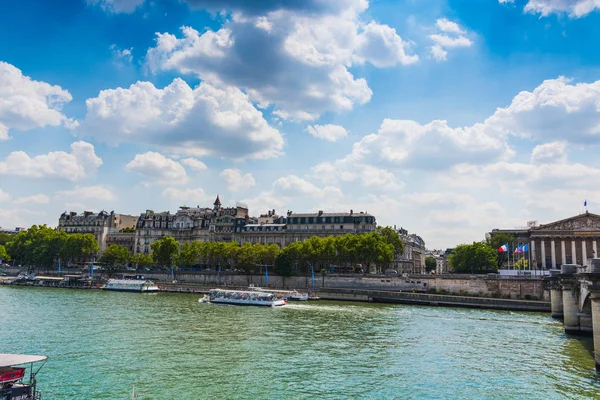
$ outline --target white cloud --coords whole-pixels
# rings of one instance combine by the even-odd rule
[[[19,198],[14,201],[15,204],[46,204],[50,202],[50,199],[47,195],[43,194],[36,194],[38,195],[33,195]]]
[[[102,164],[102,160],[95,154],[93,145],[87,142],[79,141],[71,144],[71,153],[67,153],[63,151],[51,152],[45,155],[39,155],[32,158],[23,151],[16,151],[9,154],[4,161],[0,162],[0,174],[7,174],[29,178],[53,178],[66,179],[72,181],[76,181],[84,178],[94,171]]]
[[[321,188],[295,175],[289,175],[278,178],[272,185],[274,193],[288,197],[300,196],[315,197],[336,197],[334,198],[344,197],[340,189],[332,186],[328,186]]]
[[[220,177],[224,179],[228,183],[228,187],[230,191],[234,192],[248,189],[255,186],[255,181],[251,173],[242,174],[242,172],[238,169],[226,169],[220,173]]]
[[[110,13],[130,13],[134,12],[137,8],[145,2],[145,0],[86,0],[87,4],[92,5],[97,5],[101,7],[105,12]]]
[[[311,126],[309,125],[306,129],[308,133],[317,138],[323,139],[332,142],[334,142],[348,135],[348,133],[344,127],[338,125],[329,124],[325,125],[315,125]]]
[[[467,31],[454,22],[453,22],[444,18],[436,20],[436,27],[440,32],[428,36],[435,43],[430,47],[430,51],[433,57],[438,61],[446,61],[449,49],[463,47],[469,47],[472,45],[472,41],[467,37]]]
[[[206,202],[210,200],[210,197],[205,194],[204,190],[200,189],[187,189],[167,188],[161,193],[166,197],[172,200],[177,201],[180,203],[193,204],[201,204]]]
[[[119,67],[131,65],[133,59],[132,52],[133,48],[125,49],[121,49],[114,44],[109,47],[113,57],[113,64]]]
[[[92,136],[114,145],[122,142],[145,143],[160,146],[172,152],[195,155],[210,155],[233,158],[266,158],[279,155],[283,146],[283,138],[279,131],[269,125],[243,92],[233,87],[218,88],[203,81],[195,90],[191,88],[182,80],[178,78],[163,89],[159,89],[149,82],[138,82],[125,89],[121,88],[101,91],[97,98],[91,98],[86,101],[87,115],[74,131],[82,136]]]
[[[44,211],[26,209],[19,207],[15,207],[13,208],[0,208],[0,220],[2,224],[2,227],[11,229],[15,227],[27,227],[31,225],[27,222],[30,220],[38,220],[39,222],[40,217],[47,215]]]
[[[9,129],[26,130],[48,126],[58,126],[64,123],[68,125],[72,122],[61,112],[62,106],[72,100],[72,96],[65,90],[58,86],[53,86],[47,83],[33,80],[29,77],[23,75],[19,69],[10,64],[0,61],[0,140],[5,140],[9,138],[8,133]]]
[[[206,164],[199,160],[194,158],[186,158],[182,160],[181,159],[181,163],[187,166],[191,169],[197,171],[206,170],[207,168]]]
[[[565,13],[574,18],[578,18],[583,17],[596,10],[600,10],[600,1],[596,0],[529,0],[525,6],[523,11],[530,13],[539,13],[543,18],[551,14],[561,14]]]
[[[188,178],[184,168],[181,164],[156,152],[149,152],[142,154],[137,154],[124,168],[128,171],[135,172],[148,179],[147,184],[151,184],[155,183],[162,184],[166,183],[175,184],[182,184],[187,182]]]
[[[302,13],[281,9],[256,17],[250,14],[234,13],[232,18],[218,31],[208,30],[202,34],[189,27],[182,27],[183,38],[167,33],[158,34],[156,46],[148,51],[146,59],[148,67],[153,71],[168,70],[196,74],[207,83],[232,85],[244,89],[251,99],[262,107],[274,104],[274,114],[286,119],[315,120],[325,111],[347,111],[370,100],[372,92],[364,78],[356,78],[348,69],[354,64],[367,62],[379,67],[415,63],[419,57],[406,54],[408,46],[391,27],[373,22],[363,23],[359,17],[368,6],[367,1],[348,1],[348,6],[337,8],[333,2],[327,13],[312,12]],[[261,47],[261,52],[247,51]]]
[[[6,202],[11,200],[11,196],[9,193],[5,192],[0,188],[0,202]]]
[[[449,33],[462,34],[466,33],[457,23],[450,21],[449,20],[445,18],[441,18],[436,21],[436,26],[440,31]]]
[[[566,143],[562,142],[554,142],[536,146],[533,150],[531,157],[531,164],[552,164],[556,163],[561,164],[566,162]]]
[[[113,201],[117,199],[117,197],[109,187],[98,185],[93,186],[76,186],[74,189],[57,191],[54,195],[54,198],[58,200],[67,200],[71,201],[76,200],[80,201],[85,200],[98,202],[100,203]]]

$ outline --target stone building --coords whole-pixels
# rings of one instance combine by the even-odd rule
[[[127,248],[131,254],[134,254],[135,248],[136,231],[132,232],[109,232],[106,237],[106,246],[107,248],[112,245],[118,245]]]
[[[305,240],[313,236],[323,237],[344,235],[349,233],[358,234],[376,231],[376,220],[374,216],[365,212],[355,213],[351,209],[349,213],[325,213],[321,211],[314,213],[306,213],[300,214],[288,212],[286,217],[278,216],[273,209],[265,214],[260,216],[258,220],[264,222],[244,226],[240,232],[236,234],[236,240],[241,244],[247,242],[252,243],[277,244],[282,248],[293,242]]]
[[[541,225],[530,223],[527,228],[511,230],[494,229],[490,234],[507,233],[515,235],[515,242],[529,244],[530,254],[526,255],[531,259],[533,269],[557,269],[563,264],[571,264],[588,265],[589,259],[598,257],[598,242],[600,238],[600,215],[587,212],[582,214],[561,220]]]
[[[136,217],[131,215],[117,214],[112,211],[110,213],[103,211],[96,213],[90,211],[86,211],[81,214],[74,212],[64,212],[59,219],[57,230],[69,233],[88,233],[93,234],[100,248],[99,255],[107,248],[107,235],[110,233],[115,233],[122,229],[129,228],[134,228],[136,225]]]
[[[425,256],[426,249],[424,240],[419,235],[413,234],[409,234],[406,229],[401,228],[397,231],[404,245],[404,249],[403,253],[397,256],[394,262],[394,266],[399,273],[404,274],[420,274],[425,273],[425,262],[426,254]]]
[[[146,212],[139,215],[136,225],[135,245],[134,249],[135,253],[151,253],[151,244],[162,237],[171,235],[173,222],[175,217],[169,211],[156,213],[152,210],[146,210]]]

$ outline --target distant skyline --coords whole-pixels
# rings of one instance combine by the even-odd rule
[[[600,4],[594,0],[372,0],[79,0],[51,1],[25,0],[4,3],[0,17],[0,200],[0,227],[9,228],[44,223],[55,226],[62,211],[104,210],[136,215],[148,209],[175,212],[179,206],[211,206],[218,193],[224,206],[246,203],[254,217],[266,212],[365,211],[375,215],[380,225],[395,225],[422,236],[429,248],[445,248],[482,239],[491,229],[524,226],[530,219],[545,223],[582,213],[584,200],[590,213],[600,211],[598,143],[600,139]]]

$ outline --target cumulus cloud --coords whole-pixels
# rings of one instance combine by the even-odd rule
[[[323,139],[332,142],[334,142],[348,135],[348,133],[344,127],[338,125],[328,124],[326,125],[318,125],[308,126],[306,129],[308,133],[317,138]]]
[[[244,174],[238,169],[226,169],[220,173],[220,177],[224,179],[228,184],[229,190],[233,192],[248,189],[255,186],[255,181],[251,173]]]
[[[344,197],[340,189],[332,186],[328,186],[321,188],[295,175],[288,175],[278,178],[272,185],[274,193],[289,197],[297,196],[318,197],[330,196],[333,197]]]
[[[108,13],[130,13],[134,12],[137,8],[145,2],[145,0],[86,0],[87,4],[94,6],[99,6],[103,10]]]
[[[130,65],[133,59],[132,52],[133,48],[125,49],[121,49],[114,44],[109,47],[113,57],[113,62],[117,67],[121,67],[125,66]]]
[[[9,193],[5,192],[0,188],[0,202],[6,202],[12,199]]]
[[[83,200],[89,200],[97,202],[107,202],[116,200],[117,198],[112,189],[106,186],[98,185],[91,186],[76,186],[75,188],[68,190],[55,191],[54,198],[58,200],[71,200],[76,199],[80,201]]]
[[[188,178],[184,168],[181,164],[156,152],[149,152],[142,154],[137,154],[132,161],[128,163],[124,168],[128,171],[135,172],[148,179],[147,184],[160,183],[182,184],[187,182]]]
[[[181,159],[181,163],[187,166],[191,169],[197,171],[206,170],[207,168],[206,164],[199,160],[194,158],[186,158],[182,160]]]
[[[159,146],[174,152],[195,155],[209,155],[233,158],[266,158],[279,155],[283,146],[283,138],[279,131],[269,125],[243,92],[233,87],[218,88],[204,81],[193,90],[182,80],[177,78],[169,85],[163,89],[159,89],[149,82],[137,82],[126,89],[120,88],[101,91],[97,97],[86,100],[87,114],[75,129],[76,133],[82,136],[91,136],[114,145],[124,142],[145,143]]]
[[[196,204],[200,204],[210,200],[209,196],[207,196],[203,190],[199,188],[195,189],[188,189],[166,188],[162,193],[164,197],[166,197],[174,201],[178,201],[179,203]]]
[[[43,194],[36,194],[38,195],[34,195],[23,197],[21,197],[15,200],[14,203],[19,204],[46,204],[50,202],[50,199],[47,195]]]
[[[36,81],[22,74],[21,70],[8,63],[0,61],[0,110],[0,140],[5,140],[9,138],[9,129],[26,130],[48,126],[58,126],[62,124],[71,125],[71,120],[61,113],[62,106],[72,100],[70,93],[58,86],[54,86],[44,82]]]
[[[369,63],[377,67],[412,64],[418,60],[418,56],[407,54],[408,44],[402,40],[392,28],[372,21],[366,24],[358,18],[368,5],[366,1],[347,1],[347,8],[332,8],[330,13],[298,13],[283,9],[259,16],[237,13],[218,31],[209,30],[201,34],[190,27],[182,27],[182,38],[168,33],[159,33],[155,47],[148,50],[145,62],[152,71],[171,70],[198,75],[203,80],[217,85],[227,84],[244,89],[253,101],[264,107],[274,104],[274,114],[286,119],[315,120],[325,111],[345,111],[370,100],[372,92],[364,78],[356,78],[348,69],[354,64]],[[261,48],[260,52],[248,50]]]
[[[268,12],[280,10],[291,10],[297,12],[317,13],[321,14],[334,13],[349,7],[354,7],[360,4],[366,4],[367,0],[264,0],[258,1],[236,0],[184,0],[191,8],[200,9],[205,9],[215,12],[226,10],[242,11],[246,14],[251,15],[263,14]]]
[[[523,10],[528,13],[540,14],[543,18],[551,14],[566,14],[573,18],[578,18],[583,17],[596,10],[600,10],[600,2],[597,0],[529,0]]]
[[[438,61],[445,61],[447,58],[449,48],[450,49],[462,47],[469,47],[472,45],[472,41],[467,37],[467,31],[454,22],[443,18],[436,21],[436,27],[439,32],[428,36],[435,43],[430,47],[430,51],[433,57]]]
[[[67,153],[63,151],[50,152],[48,154],[31,157],[23,151],[18,151],[12,152],[7,156],[5,160],[0,162],[0,174],[8,174],[28,178],[55,178],[76,181],[84,178],[94,171],[102,164],[102,160],[95,153],[93,145],[84,141],[80,141],[71,144],[71,153]]]
[[[566,162],[566,143],[562,142],[553,142],[537,146],[533,149],[531,157],[531,164],[561,164]]]

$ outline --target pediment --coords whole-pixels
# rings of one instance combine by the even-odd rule
[[[533,231],[600,231],[600,216],[595,214],[587,213],[576,216],[536,227],[531,230]]]

